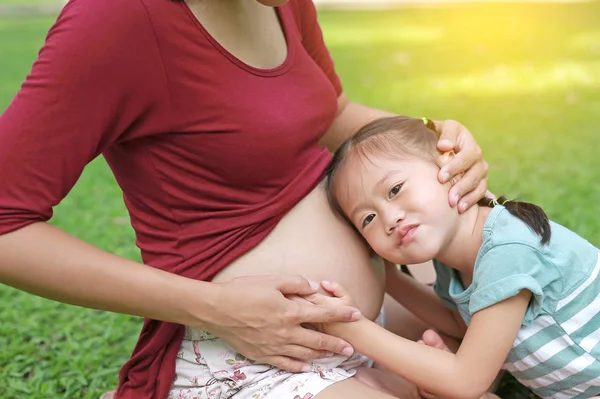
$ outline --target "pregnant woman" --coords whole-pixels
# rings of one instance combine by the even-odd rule
[[[0,281],[37,295],[80,306],[142,316],[147,318],[132,357],[121,370],[117,398],[249,397],[299,398],[382,398],[389,397],[351,377],[356,366],[366,361],[343,340],[302,327],[304,323],[354,320],[361,314],[375,320],[380,312],[383,295],[383,270],[379,261],[371,259],[361,239],[331,213],[319,181],[334,149],[360,126],[386,113],[347,100],[324,43],[312,1],[198,0],[71,0],[61,13],[19,93],[0,119]],[[53,208],[65,197],[90,161],[102,153],[121,186],[143,260],[141,264],[101,251],[48,224]],[[440,148],[458,152],[455,161],[439,173],[444,181],[464,172],[450,192],[450,204],[462,212],[484,195],[487,167],[471,134],[454,121],[436,123],[441,133]],[[290,301],[285,296],[315,292],[314,282],[325,279],[340,282],[357,301],[357,307],[324,307]]]

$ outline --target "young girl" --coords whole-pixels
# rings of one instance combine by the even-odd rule
[[[434,293],[400,276],[394,278],[395,291],[404,291],[407,307],[420,310],[417,314],[441,333],[463,339],[456,354],[443,350],[439,337],[431,332],[424,335],[426,346],[396,336],[364,318],[357,322],[323,325],[326,331],[347,340],[358,350],[382,365],[434,395],[446,397],[477,398],[487,390],[501,368],[509,371],[523,384],[543,398],[588,398],[600,395],[600,286],[598,249],[576,234],[549,220],[541,208],[532,204],[503,199],[487,200],[461,214],[448,205],[448,184],[440,184],[437,179],[440,167],[453,157],[453,153],[439,153],[436,148],[437,135],[429,121],[402,117],[379,119],[365,126],[336,152],[327,174],[327,190],[332,207],[358,230],[375,252],[393,264],[418,264],[435,258],[437,277]],[[321,303],[333,301],[353,302],[339,286],[324,281],[323,286],[335,297],[311,296],[308,300]],[[409,300],[419,306],[410,306]]]

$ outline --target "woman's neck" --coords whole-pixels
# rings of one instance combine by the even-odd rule
[[[482,244],[483,227],[492,208],[475,205],[459,216],[459,225],[454,236],[446,247],[438,254],[437,259],[460,272],[465,286],[469,286],[472,279],[474,267],[478,252]]]

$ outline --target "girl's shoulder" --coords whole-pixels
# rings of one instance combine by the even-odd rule
[[[595,260],[598,250],[584,238],[579,235],[575,232],[560,224],[550,220],[550,239],[548,243],[542,245],[540,235],[534,232],[524,221],[510,213],[507,209],[502,206],[495,206],[486,221],[483,232],[483,243],[482,247],[487,247],[488,250],[494,247],[515,244],[526,245],[536,250],[545,255],[584,253]]]
[[[550,221],[551,235],[549,243],[541,244],[541,237],[532,231],[523,221],[512,215],[504,207],[495,207],[489,217],[484,230],[483,244],[478,257],[477,269],[483,280],[496,281],[517,276],[528,276],[540,284],[539,288],[545,292],[547,310],[552,310],[557,303],[576,289],[599,269],[598,263],[599,255],[598,249],[576,233],[557,223]]]

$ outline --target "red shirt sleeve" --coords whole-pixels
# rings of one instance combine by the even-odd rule
[[[343,90],[341,82],[334,68],[334,63],[324,42],[322,31],[318,22],[316,9],[312,0],[295,0],[292,4],[297,22],[299,26],[302,37],[303,46],[312,58],[320,67],[326,75],[334,87],[339,97]]]
[[[137,0],[70,0],[47,36],[45,44],[20,90],[4,113],[0,117],[0,234],[16,230],[36,221],[47,221],[52,215],[52,208],[64,198],[78,179],[85,165],[114,143],[146,134],[151,129],[165,129],[168,98],[164,73],[151,23],[141,2]]]

